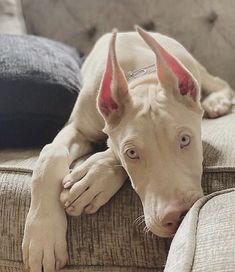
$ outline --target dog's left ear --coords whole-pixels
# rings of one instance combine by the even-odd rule
[[[164,88],[166,92],[172,94],[179,100],[188,106],[201,109],[200,104],[200,94],[199,87],[197,82],[191,73],[172,55],[159,44],[152,36],[152,35],[147,32],[138,26],[136,26],[136,29],[140,35],[153,51],[157,58],[157,70],[158,78],[161,84]]]
[[[115,46],[117,31],[113,30],[112,36],[110,42],[107,60],[100,87],[97,104],[99,110],[101,114],[107,123],[115,124],[119,121],[124,109],[125,104],[129,99],[128,85],[123,71],[118,63],[116,55]]]

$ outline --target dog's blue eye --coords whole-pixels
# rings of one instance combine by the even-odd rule
[[[183,148],[189,145],[191,140],[190,136],[188,135],[182,135],[180,139],[180,147]]]
[[[126,152],[127,156],[131,159],[139,159],[139,156],[137,152],[133,149],[128,149]]]

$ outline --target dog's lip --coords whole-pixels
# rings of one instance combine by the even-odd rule
[[[177,232],[184,218],[183,218],[179,224],[177,228],[174,232],[168,230],[162,226],[161,227],[160,223],[155,220],[152,222],[145,219],[145,223],[149,230],[155,235],[159,237],[166,238],[173,238]]]
[[[158,229],[158,231],[150,229],[150,230],[153,234],[162,238],[169,238],[174,237],[174,236],[176,232],[172,233],[173,232],[164,231],[164,229]]]
[[[173,237],[174,236],[176,232],[172,233],[174,232],[167,231],[164,227],[160,226],[156,221],[155,224],[148,224],[148,222],[146,222],[146,225],[153,234],[160,237],[165,238]]]

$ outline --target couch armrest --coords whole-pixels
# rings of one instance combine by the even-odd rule
[[[235,228],[234,224],[235,220],[235,189],[230,189],[218,192],[217,192],[202,198],[197,201],[192,208],[183,221],[172,242],[164,272],[204,272],[202,271],[225,272],[234,271],[235,263],[235,249],[234,245],[235,235]]]

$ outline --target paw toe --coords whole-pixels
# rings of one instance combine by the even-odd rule
[[[96,196],[89,205],[85,208],[85,212],[89,214],[92,214],[98,211],[98,209],[108,202],[111,197],[111,195],[107,194],[106,194],[103,192],[102,192]]]
[[[84,213],[91,214],[92,214],[96,212],[99,208],[100,207],[95,206],[92,204],[91,204],[87,206],[84,211],[86,212]]]
[[[66,210],[67,214],[69,214],[71,216],[78,216],[82,214],[83,208],[78,206],[74,207],[75,206],[69,206]]]
[[[55,260],[54,256],[52,257],[51,255],[47,255],[45,254],[43,262],[43,272],[50,272],[55,271]]]
[[[65,189],[61,192],[60,196],[60,200],[65,206],[65,204],[68,200],[69,196],[69,189]]]
[[[42,272],[42,265],[41,260],[40,260],[36,258],[30,258],[29,261],[29,265],[30,271],[35,272]]]

